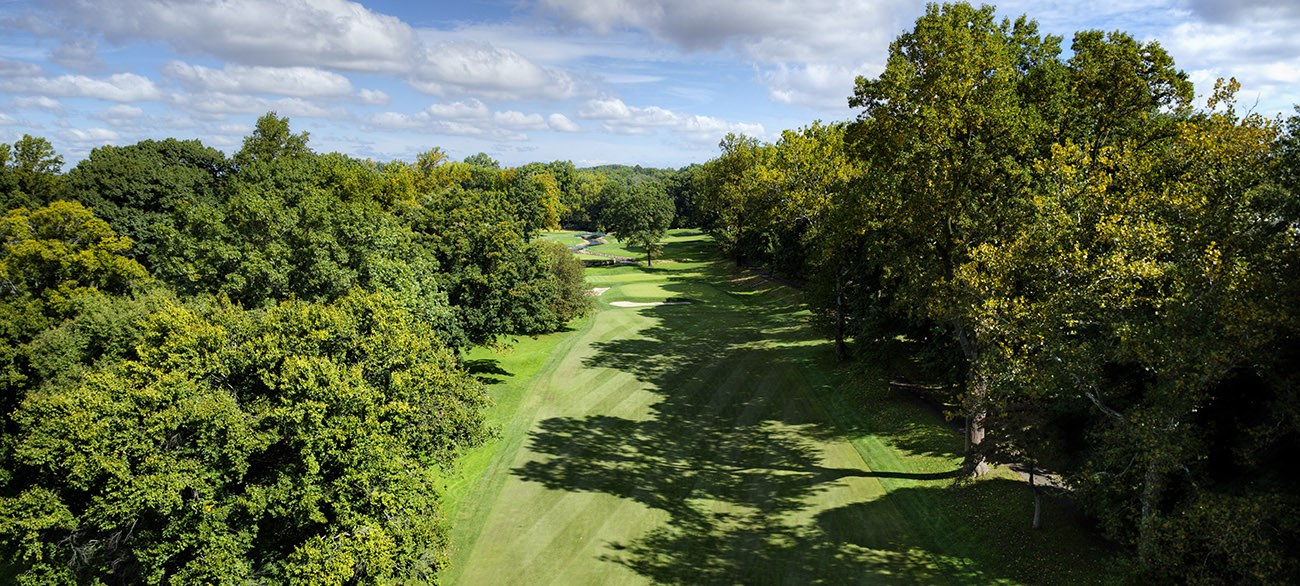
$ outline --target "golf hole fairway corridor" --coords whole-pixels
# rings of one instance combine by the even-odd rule
[[[590,285],[610,289],[593,300],[595,311],[562,333],[519,341],[506,353],[477,350],[467,364],[490,384],[496,403],[491,413],[502,437],[468,456],[447,484],[446,510],[453,527],[453,559],[441,582],[461,585],[766,584],[1092,584],[1106,581],[1106,546],[1052,503],[1045,505],[1043,530],[1031,531],[1032,499],[1028,486],[1002,468],[978,481],[955,481],[962,440],[937,419],[907,399],[890,394],[882,376],[868,364],[835,366],[831,346],[812,327],[789,289],[752,287],[723,260],[587,268]],[[710,258],[712,244],[704,237],[676,231],[665,243],[665,258]],[[695,303],[614,309],[611,301],[652,302],[688,298]]]

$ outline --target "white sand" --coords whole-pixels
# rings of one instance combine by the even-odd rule
[[[668,302],[638,302],[620,301],[610,302],[610,305],[618,307],[643,307],[669,305],[681,305],[690,304],[690,301]]]
[[[588,294],[594,296],[599,296],[610,289],[608,286],[603,288],[594,288],[589,290]]]

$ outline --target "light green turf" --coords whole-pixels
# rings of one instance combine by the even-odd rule
[[[890,396],[868,365],[832,367],[830,346],[811,331],[789,292],[756,290],[732,276],[725,261],[588,268],[588,281],[610,290],[597,299],[595,314],[577,322],[569,332],[520,341],[506,356],[476,351],[469,363],[483,376],[500,380],[491,390],[498,402],[490,416],[502,430],[501,439],[467,456],[458,481],[447,484],[455,554],[442,582],[467,585],[674,584],[1084,584],[1098,581],[1106,551],[1053,505],[1046,506],[1044,531],[1028,530],[1032,502],[1027,488],[1004,470],[983,481],[954,484],[950,474],[959,466],[960,439],[937,420],[905,398]],[[678,235],[668,243],[665,258],[701,258],[703,237]],[[609,306],[611,300],[658,301],[689,298],[693,304],[632,309]]]
[[[660,243],[664,246],[662,255],[653,259],[656,267],[662,262],[706,259],[713,255],[713,246],[708,239],[695,230],[685,229],[675,229],[668,231]],[[629,245],[612,236],[606,235],[607,244],[588,247],[586,251],[633,258],[641,263],[645,263],[645,251],[643,247]],[[585,258],[596,258],[596,255],[580,254]]]
[[[568,231],[545,231],[538,235],[538,239],[558,242],[567,246],[579,245],[583,244],[587,241],[576,235],[584,232]]]

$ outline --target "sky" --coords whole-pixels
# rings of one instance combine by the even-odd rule
[[[437,146],[457,161],[481,151],[509,166],[535,161],[570,160],[580,167],[614,163],[676,168],[715,157],[719,140],[731,131],[773,141],[786,129],[856,116],[846,103],[858,75],[873,77],[882,71],[890,41],[911,27],[926,5],[916,0],[364,0],[0,0],[0,142],[11,143],[25,134],[47,138],[70,166],[100,145],[127,145],[146,139],[196,139],[230,154],[237,150],[259,116],[271,111],[289,118],[293,131],[308,131],[312,149],[383,161],[409,160]],[[1076,30],[1124,30],[1140,40],[1157,40],[1191,78],[1200,97],[1210,93],[1217,77],[1235,76],[1241,84],[1238,109],[1289,117],[1300,92],[1300,0],[1018,0],[997,4],[1000,16],[1029,15],[1045,33],[1063,36],[1065,49]]]

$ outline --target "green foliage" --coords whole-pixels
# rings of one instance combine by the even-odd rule
[[[117,233],[135,242],[132,256],[151,269],[157,262],[156,255],[162,236],[173,228],[176,215],[183,207],[212,206],[221,201],[230,171],[230,164],[221,152],[204,146],[196,140],[183,141],[168,139],[160,141],[147,140],[128,146],[103,146],[95,149],[65,176],[66,197],[88,207]]]
[[[12,145],[0,144],[0,212],[20,207],[37,208],[59,199],[62,187],[62,177],[58,174],[62,171],[63,159],[54,150],[47,139],[25,135]]]
[[[647,265],[651,264],[656,243],[661,240],[671,224],[674,216],[673,203],[660,183],[644,182],[635,185],[613,196],[604,212],[603,222],[609,231],[623,241],[642,248],[646,251]]]
[[[541,250],[555,286],[555,292],[551,297],[548,309],[556,321],[555,329],[587,313],[591,308],[592,302],[587,290],[591,288],[584,278],[584,264],[566,246],[557,242],[545,241],[537,241],[532,244]]]
[[[23,208],[12,210],[0,223],[0,297],[29,295],[39,297],[56,306],[80,290],[100,290],[118,293],[127,291],[150,280],[147,272],[140,264],[124,255],[131,246],[131,241],[114,233],[104,221],[97,218],[82,205],[74,202],[57,201],[34,211]]]
[[[267,163],[280,159],[298,160],[308,158],[315,155],[307,145],[309,133],[291,134],[288,117],[278,118],[275,112],[269,112],[256,120],[254,133],[245,138],[241,149],[232,157],[235,164],[242,169],[258,162]]]
[[[1068,61],[1058,57],[1060,38],[1041,36],[1028,18],[996,21],[992,7],[935,5],[891,45],[889,64],[877,79],[860,78],[850,103],[864,110],[841,138],[818,124],[769,145],[738,135],[723,139],[720,155],[701,169],[704,213],[710,230],[730,255],[810,278],[806,298],[822,323],[871,352],[908,345],[938,358],[921,376],[942,382],[964,372],[966,384],[941,400],[959,402],[966,418],[971,464],[979,459],[986,423],[1002,456],[1052,464],[1110,536],[1131,546],[1140,575],[1170,583],[1262,583],[1284,581],[1293,567],[1295,526],[1280,520],[1294,502],[1276,497],[1300,489],[1281,455],[1299,443],[1293,367],[1300,292],[1293,277],[1300,263],[1297,235],[1300,117],[1280,133],[1276,122],[1234,112],[1235,81],[1219,82],[1203,112],[1191,108],[1192,86],[1157,42],[1138,42],[1125,33],[1078,32]],[[1228,528],[1232,515],[1257,515],[1261,521]]]
[[[9,478],[0,502],[0,533],[10,560],[29,569],[19,579],[29,583],[245,582],[255,576],[276,582],[376,583],[396,579],[428,579],[445,560],[447,543],[430,473],[488,436],[480,414],[487,399],[480,385],[456,368],[453,357],[392,296],[355,292],[328,306],[288,301],[262,311],[246,312],[221,303],[206,308],[169,305],[147,319],[137,357],[98,370],[73,383],[51,387],[29,396],[13,417],[18,426]]]

